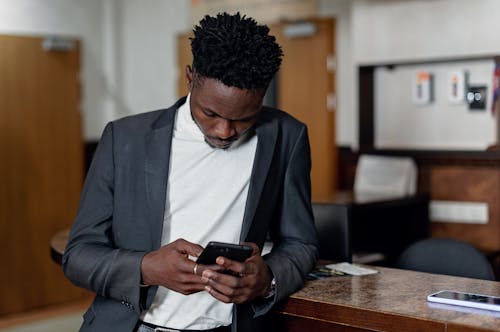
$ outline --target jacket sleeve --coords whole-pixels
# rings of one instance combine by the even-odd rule
[[[274,244],[272,251],[264,257],[273,274],[276,281],[276,290],[274,298],[268,301],[264,301],[259,304],[253,303],[254,310],[256,316],[264,314],[276,303],[284,299],[302,287],[306,276],[314,267],[318,258],[318,245],[317,234],[313,218],[311,204],[310,171],[311,167],[310,150],[306,127],[303,126],[294,145],[288,161],[284,179],[282,203],[279,224],[275,233],[271,232],[272,239]]]
[[[140,296],[140,282],[141,278],[140,267],[141,261],[145,253],[117,248],[114,244],[112,234],[114,191],[113,123],[109,123],[105,128],[86,179],[81,198],[78,213],[70,232],[69,240],[64,253],[62,263],[64,273],[75,285],[88,289],[99,295],[119,301],[130,309],[139,313],[141,309],[139,304]]]

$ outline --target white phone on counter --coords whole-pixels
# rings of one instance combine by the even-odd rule
[[[476,308],[489,310],[500,311],[500,297],[493,296],[481,294],[467,293],[454,291],[444,290],[428,295],[426,299],[430,302],[433,302],[447,304],[462,306]]]

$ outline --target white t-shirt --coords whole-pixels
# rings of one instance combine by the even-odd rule
[[[205,246],[210,241],[238,243],[240,235],[257,142],[257,136],[249,132],[227,149],[212,148],[204,141],[204,137],[191,115],[188,96],[186,102],[178,109],[173,133],[162,238],[162,246],[181,238]],[[149,310],[142,313],[141,320],[157,325],[177,329],[209,329],[232,323],[232,304],[227,304],[219,301],[204,291],[189,295],[183,295],[160,286]]]

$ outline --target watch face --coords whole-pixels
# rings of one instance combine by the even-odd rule
[[[270,289],[268,293],[268,294],[263,298],[268,299],[274,296],[275,294],[276,285],[276,281],[275,278],[273,278],[270,285]]]

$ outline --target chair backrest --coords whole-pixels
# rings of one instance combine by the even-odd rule
[[[396,267],[406,269],[417,271],[457,276],[490,280],[496,280],[491,265],[484,255],[472,245],[463,241],[441,238],[431,238],[418,241],[411,245],[403,251],[396,263]]]
[[[320,259],[331,260],[341,262],[352,262],[352,254],[350,232],[350,227],[348,215],[349,211],[347,206],[324,203],[312,203],[312,207],[319,239],[320,251]]]
[[[403,157],[361,154],[358,160],[354,183],[354,192],[359,196],[368,196],[372,195],[394,197],[403,197],[416,194],[417,184],[417,167],[415,161],[409,157]]]

